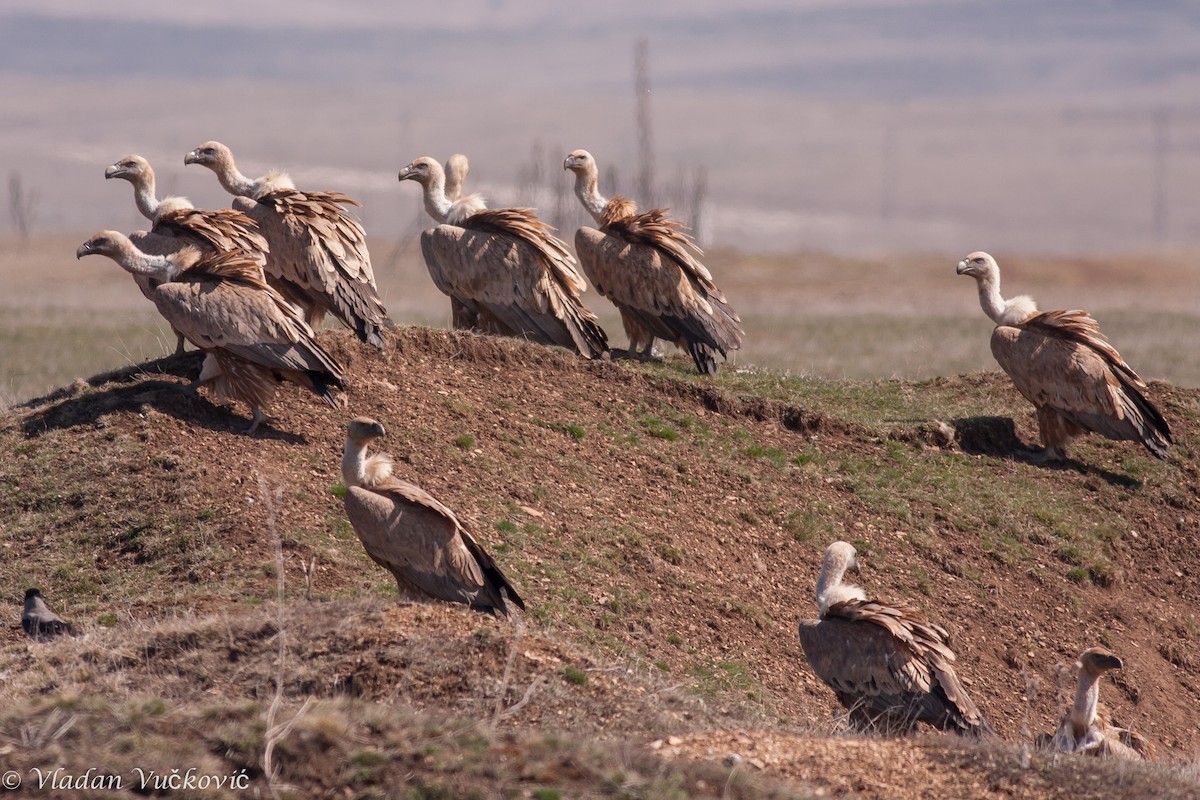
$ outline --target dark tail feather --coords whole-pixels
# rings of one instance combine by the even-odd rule
[[[718,375],[719,367],[714,350],[701,342],[689,339],[687,343],[687,348],[693,359],[699,373],[714,376]]]

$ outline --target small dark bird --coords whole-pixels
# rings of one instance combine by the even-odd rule
[[[73,628],[46,605],[39,589],[30,587],[25,593],[24,606],[22,617],[22,627],[27,635],[39,641],[66,633],[73,635]]]

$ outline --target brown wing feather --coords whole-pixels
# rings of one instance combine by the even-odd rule
[[[965,691],[953,668],[954,657],[944,628],[928,620],[915,609],[904,604],[886,605],[873,601],[852,600],[833,605],[823,620],[801,623],[801,644],[815,672],[837,692],[840,701],[848,708],[860,708],[870,717],[886,718],[888,726],[911,727],[919,720],[963,733],[991,733],[991,729]]]
[[[491,559],[462,526],[450,510],[422,489],[403,481],[391,479],[373,488],[349,487],[344,499],[347,515],[369,555],[390,570],[402,583],[417,587],[428,596],[447,601],[465,603],[482,610],[507,611],[501,589],[523,609],[523,603]]]
[[[205,257],[170,283],[163,284],[154,291],[152,299],[165,318],[199,348],[208,351],[218,350],[269,370],[275,370],[318,393],[329,403],[335,404],[329,387],[344,387],[345,378],[343,369],[314,339],[311,329],[288,303],[264,281],[260,267],[253,257],[238,253],[222,253]]]
[[[1096,432],[1113,439],[1140,441],[1154,456],[1165,457],[1171,438],[1169,427],[1159,411],[1141,392],[1145,384],[1101,334],[1094,319],[1082,311],[1052,311],[1035,315],[1018,327],[997,326],[990,341],[993,355],[1022,395],[1038,408],[1046,446],[1056,446],[1076,429]],[[1041,409],[1052,409],[1072,425],[1057,422]]]
[[[330,192],[300,192],[288,188],[265,193],[256,200],[238,197],[233,205],[257,222],[270,247],[266,268],[270,280],[288,299],[300,303],[315,322],[322,313],[330,313],[356,332],[360,339],[381,349],[385,347],[381,328],[388,323],[386,311],[377,293],[362,225],[347,215],[342,206],[359,204],[341,194]]]
[[[491,315],[489,325],[538,342],[568,347],[592,359],[607,350],[607,339],[597,319],[547,266],[545,255],[523,238],[492,231],[442,225],[422,233],[422,250],[430,273],[441,290],[483,316],[485,311]]]
[[[462,224],[464,228],[500,234],[513,237],[527,243],[540,256],[545,268],[551,272],[565,291],[576,298],[586,291],[586,284],[576,268],[576,262],[567,244],[553,235],[554,228],[540,220],[533,209],[524,208],[485,209],[466,219]]]
[[[642,328],[691,352],[699,370],[708,373],[716,372],[715,350],[723,356],[740,347],[743,336],[739,318],[712,281],[700,279],[692,269],[686,268],[661,248],[644,242],[622,238],[621,229],[611,227],[608,234],[584,226],[577,231],[575,242],[581,265],[596,289]],[[629,331],[632,339],[637,332]]]
[[[232,209],[203,210],[191,208],[182,208],[161,212],[152,231],[177,237],[187,244],[199,247],[204,252],[219,252],[240,251],[248,255],[252,255],[261,262],[265,260],[269,247],[256,222],[242,212]]]

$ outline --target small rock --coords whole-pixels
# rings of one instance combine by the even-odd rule
[[[723,761],[723,765],[728,768],[734,768],[738,766],[743,762],[743,758],[739,755],[735,753],[728,754]]]

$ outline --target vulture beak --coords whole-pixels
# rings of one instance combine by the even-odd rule
[[[861,566],[856,554],[847,569],[857,575],[861,575]]]
[[[105,169],[105,178],[109,179],[121,177],[125,174],[125,170],[118,164],[114,164]]]
[[[1119,657],[1113,654],[1108,654],[1097,659],[1098,666],[1106,670],[1118,670],[1123,669],[1123,662]]]
[[[402,181],[415,178],[416,173],[411,164],[400,169],[397,180]]]
[[[79,246],[76,251],[77,260],[86,255],[94,254],[95,252],[91,241],[89,240]]]
[[[376,438],[383,437],[386,433],[384,426],[380,423],[376,422],[370,429],[370,433]]]
[[[563,166],[564,170],[570,170],[573,165],[574,161],[573,162],[573,157],[569,156],[564,160]]]
[[[187,165],[198,163],[202,163],[200,154],[198,148],[185,155],[184,164]]]
[[[970,268],[968,261],[964,259],[958,263],[956,272],[958,275],[969,274]]]

